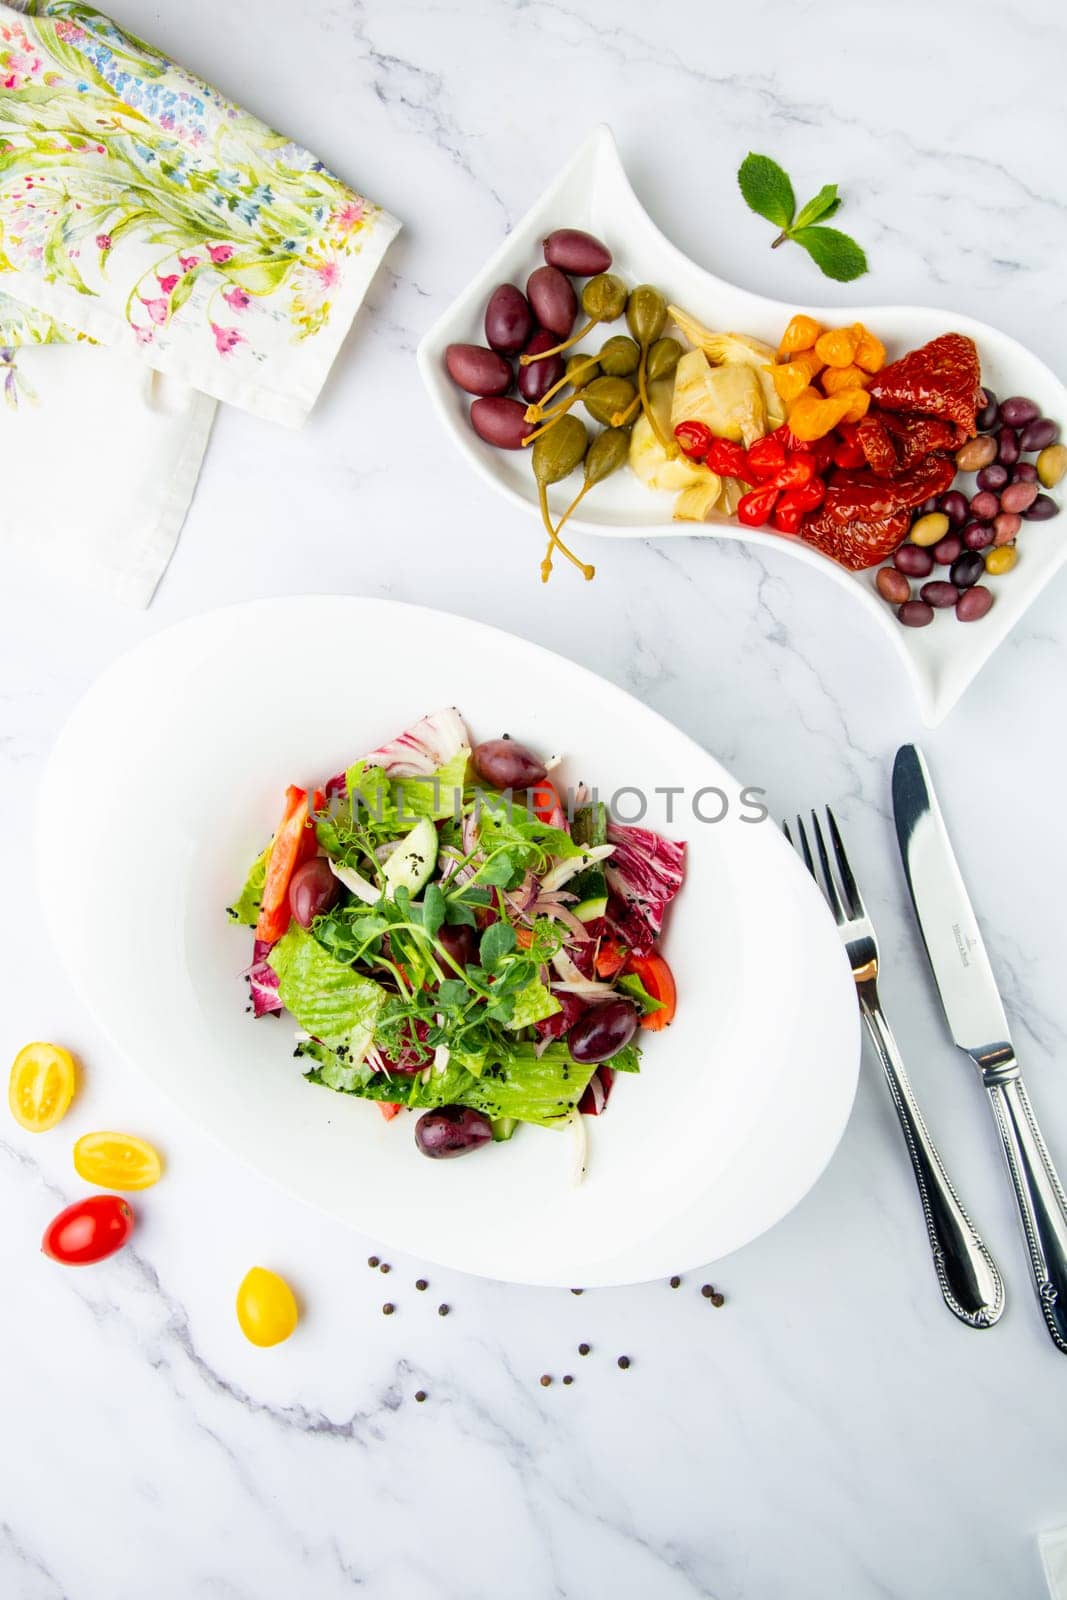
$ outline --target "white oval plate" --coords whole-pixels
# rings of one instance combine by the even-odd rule
[[[496,284],[509,280],[521,285],[542,260],[541,240],[557,226],[583,227],[604,239],[614,253],[616,269],[630,282],[649,281],[711,328],[747,332],[776,345],[788,318],[800,309],[825,322],[863,320],[884,340],[890,360],[948,330],[970,335],[978,346],[984,378],[998,394],[1026,393],[1048,414],[1067,425],[1067,388],[1023,345],[984,323],[939,309],[915,307],[803,307],[766,299],[724,282],[683,255],[652,222],[630,187],[610,129],[600,125],[419,344],[418,363],[432,401],[460,450],[483,478],[535,516],[539,514],[527,453],[496,450],[476,437],[468,421],[470,399],[451,383],[444,368],[444,350],[453,342],[484,342],[484,306]],[[573,533],[630,537],[698,536],[736,539],[781,550],[822,571],[862,604],[904,659],[927,726],[941,722],[1032,600],[1067,560],[1067,513],[1047,523],[1024,523],[1018,567],[1003,578],[990,580],[997,602],[980,624],[960,625],[953,616],[940,615],[925,629],[904,629],[874,588],[874,570],[853,574],[804,543],[723,520],[702,524],[672,522],[673,495],[649,490],[626,470],[601,483],[568,525]],[[548,491],[551,507],[560,513],[574,496],[571,480]]]
[[[563,1285],[637,1282],[708,1261],[743,1244],[785,1214],[813,1184],[839,1141],[854,1097],[859,1029],[853,983],[826,908],[772,821],[741,823],[737,783],[687,737],[617,688],[535,645],[445,613],[362,598],[304,598],[259,602],[189,620],[148,640],[111,667],[88,692],[57,741],[42,784],[37,837],[40,888],[56,945],[85,1002],[116,1046],[230,1151],[296,1195],[394,1248],[496,1279]],[[459,705],[476,739],[508,731],[542,751],[566,751],[565,782],[595,781],[604,797],[629,784],[650,793],[649,824],[689,839],[689,872],[665,941],[681,993],[678,1019],[667,1033],[649,1038],[643,1073],[619,1079],[606,1117],[588,1124],[591,1158],[585,1185],[572,1185],[572,1132],[522,1128],[511,1142],[452,1163],[431,1163],[416,1152],[409,1115],[387,1125],[373,1105],[303,1082],[290,1019],[251,1019],[240,974],[250,959],[250,931],[230,925],[224,911],[274,826],[285,784],[318,782],[441,703]],[[732,800],[732,816],[716,826],[679,816],[669,828],[655,786],[720,787]],[[293,656],[261,649],[263,639],[304,641],[306,670],[292,671]],[[66,851],[73,810],[88,850]]]

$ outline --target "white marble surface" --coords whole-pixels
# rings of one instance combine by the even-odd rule
[[[16,1600],[370,1595],[375,1600],[682,1600],[1039,1598],[1038,1531],[1067,1521],[1062,1415],[1067,1366],[1042,1333],[986,1107],[944,1035],[907,912],[886,803],[891,752],[920,729],[898,667],[832,585],[785,558],[695,541],[598,545],[598,582],[537,584],[537,533],[465,471],[433,424],[411,360],[417,338],[595,120],[610,119],[641,198],[682,247],[722,275],[783,298],[931,302],[989,318],[1064,368],[1063,18],[1053,4],[851,6],[759,0],[740,9],[631,0],[429,6],[408,0],[120,3],[119,17],[309,144],[407,222],[311,425],[294,436],[227,410],[221,415],[179,553],[151,611],[134,615],[6,564],[0,601],[4,1051],[40,1035],[67,1041],[85,1061],[85,1088],[63,1129],[36,1140],[6,1123],[0,1148],[3,1359],[0,1363],[0,1595]],[[887,1001],[945,1154],[1007,1275],[1011,1307],[995,1332],[969,1333],[941,1308],[902,1146],[870,1061],[841,1151],[808,1200],[772,1233],[709,1273],[728,1300],[714,1311],[689,1281],[582,1296],[485,1284],[426,1269],[431,1291],[414,1292],[422,1262],[394,1258],[388,1281],[363,1264],[371,1248],[231,1165],[107,1050],[52,963],[34,897],[28,849],[36,777],[57,728],[89,679],[129,644],[178,617],[251,596],[312,590],[389,594],[500,622],[598,669],[666,713],[786,811],[832,796],[842,813],[884,939]],[[1063,750],[1067,583],[1058,581],[927,745],[976,895],[1049,1141],[1067,1166],[1067,1005],[1060,971]],[[36,1253],[43,1223],[75,1191],[69,1136],[108,1123],[139,1128],[166,1148],[169,1170],[132,1248],[105,1270],[67,1274]],[[837,178],[850,197],[842,219],[870,249],[871,279],[841,293],[739,206],[732,173],[749,147],[777,153],[808,187]],[[307,1307],[298,1337],[272,1353],[245,1345],[231,1315],[232,1286],[256,1259],[288,1273]],[[574,1386],[538,1387],[541,1371],[577,1373]],[[63,850],[84,850],[75,803]]]

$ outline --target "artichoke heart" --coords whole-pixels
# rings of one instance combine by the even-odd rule
[[[713,365],[747,365],[754,368],[759,382],[766,414],[767,431],[772,431],[785,421],[785,405],[775,389],[769,369],[777,360],[776,351],[770,345],[749,336],[729,332],[721,333],[709,329],[679,307],[671,305],[669,309],[669,317],[690,342],[703,352]]]
[[[747,445],[766,434],[766,410],[756,369],[744,364],[711,366],[701,349],[686,352],[679,362],[676,371],[671,417],[672,429],[683,421],[696,420],[704,423],[715,436]]]
[[[668,459],[646,416],[642,412],[632,430],[629,454],[629,467],[648,488],[665,491],[679,491],[673,514],[676,519],[703,521],[718,499],[722,480],[702,464],[688,459],[684,454]],[[664,379],[651,385],[649,391],[650,402],[664,431],[670,430],[672,379]]]

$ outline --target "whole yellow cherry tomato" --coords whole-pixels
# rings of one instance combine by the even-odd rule
[[[256,1266],[248,1271],[237,1290],[236,1313],[242,1331],[251,1344],[261,1347],[273,1346],[287,1339],[295,1330],[299,1315],[295,1297],[286,1281],[270,1270]]]
[[[74,1145],[73,1157],[75,1169],[84,1180],[103,1188],[127,1191],[146,1189],[156,1183],[162,1175],[162,1160],[158,1152],[151,1144],[134,1136],[115,1132],[100,1131],[83,1135]]]
[[[32,1042],[19,1051],[12,1066],[9,1081],[9,1106],[17,1122],[28,1131],[41,1132],[54,1127],[64,1116],[70,1105],[75,1090],[75,1065],[70,1053],[58,1046],[44,1042]]]

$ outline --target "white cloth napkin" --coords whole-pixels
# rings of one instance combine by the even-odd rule
[[[193,493],[217,398],[289,426],[304,422],[398,222],[345,185],[320,162],[79,0],[15,0],[0,6],[0,370],[8,407],[0,409],[0,441],[8,433],[0,541],[132,602],[146,604],[166,565]]]

